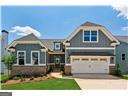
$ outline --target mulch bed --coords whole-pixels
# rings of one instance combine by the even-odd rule
[[[46,76],[40,77],[36,77],[26,78],[15,80],[12,79],[7,81],[4,83],[3,82],[4,85],[13,84],[21,83],[32,82],[37,82],[50,79],[55,79],[55,77],[50,76],[52,75],[48,75]]]

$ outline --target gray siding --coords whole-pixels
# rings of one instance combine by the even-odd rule
[[[121,44],[117,46],[116,51],[116,64],[119,64],[121,69],[121,72],[124,74],[128,73],[128,43],[122,42],[119,43]],[[121,60],[121,56],[122,54],[126,54],[126,57],[124,61]]]
[[[65,51],[66,59],[66,63],[70,63],[70,60],[68,60],[70,56],[71,53],[74,52],[80,52],[78,53],[83,52],[81,53],[85,52],[89,53],[90,52],[97,52],[97,56],[98,55],[101,55],[99,54],[98,53],[98,52],[102,52],[109,53],[114,55],[114,50],[67,50]]]
[[[99,37],[98,35],[99,38],[98,43],[87,43],[83,42],[83,32],[81,29],[70,41],[70,45],[71,43],[70,47],[110,47],[111,42],[107,36],[102,32],[99,30]]]
[[[46,55],[45,57],[45,52],[41,52],[40,48],[41,50],[42,47],[38,44],[17,44],[16,47],[16,52],[14,53],[17,53],[17,51],[26,51],[26,63],[29,64],[31,63],[31,51],[39,51],[40,53],[40,64],[45,64],[46,62],[45,61]]]

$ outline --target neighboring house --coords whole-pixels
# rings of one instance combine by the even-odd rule
[[[120,42],[120,46],[119,44],[116,48],[116,65],[117,63],[120,67],[122,73],[124,74],[128,73],[128,36],[117,36],[117,38]]]
[[[2,30],[1,44],[1,57],[2,57],[6,55],[8,53],[6,49],[8,45],[8,32],[6,30]],[[6,74],[7,72],[7,68],[4,63],[5,62],[1,62],[0,69],[1,67],[0,71],[2,74]],[[1,58],[1,59],[2,59],[3,58]]]
[[[123,66],[125,66],[121,69],[123,73],[126,73],[128,69],[128,53],[126,49],[128,45],[128,43],[124,40],[123,44],[122,42],[124,38],[125,37],[117,38],[110,33],[104,26],[97,24],[92,23],[90,22],[86,22],[78,27],[68,38],[64,39],[41,39],[37,38],[34,34],[30,34],[28,35],[13,41],[8,47],[8,50],[16,55],[17,57],[16,63],[14,65],[12,70],[12,74],[15,75],[19,73],[33,73],[46,74],[50,69],[50,68],[54,69],[51,71],[58,71],[59,69],[64,67],[65,71],[66,74],[85,73],[99,73],[112,74],[115,72],[116,68],[116,64],[119,64]],[[122,50],[121,48],[125,48],[124,47],[126,48]]]

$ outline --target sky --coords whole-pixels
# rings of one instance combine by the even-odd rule
[[[9,41],[11,41],[15,39],[31,33],[33,33],[40,38],[51,38],[51,39],[55,38],[62,39],[67,37],[79,26],[87,21],[89,21],[95,23],[100,24],[106,27],[112,34],[117,35],[124,35],[122,36],[128,35],[128,17],[123,16],[118,9],[114,8],[111,6],[2,6],[1,9],[1,15],[2,29],[9,31]]]

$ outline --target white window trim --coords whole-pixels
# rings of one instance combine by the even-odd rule
[[[15,65],[19,65],[19,60],[18,56],[19,52],[24,52],[24,65],[26,65],[26,51],[19,51],[21,50],[17,51],[17,64]]]
[[[55,50],[61,50],[61,45],[60,44],[62,43],[59,42],[55,42],[54,45]],[[59,48],[56,48],[56,43],[58,45],[59,43]]]
[[[40,65],[40,51],[31,51],[31,65],[35,65],[32,63],[32,54],[33,52],[37,52],[38,54],[38,65]]]
[[[83,42],[86,43],[98,43],[99,39],[99,31],[97,30],[83,30]],[[97,41],[91,41],[91,31],[97,31]],[[84,33],[85,31],[89,31],[90,33],[90,41],[84,41]]]

